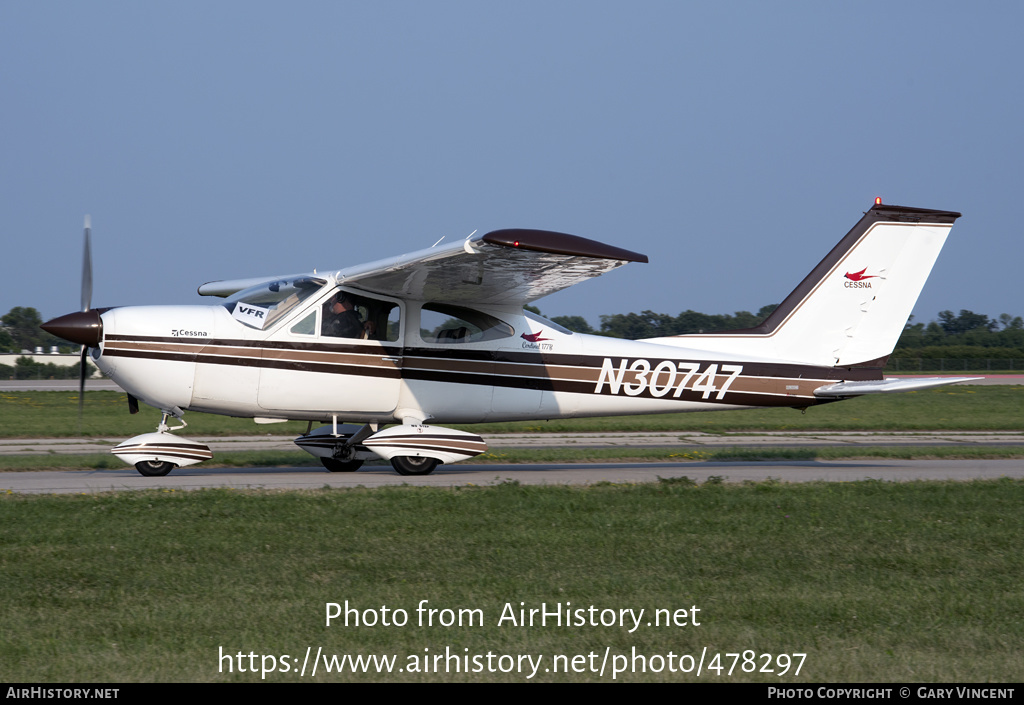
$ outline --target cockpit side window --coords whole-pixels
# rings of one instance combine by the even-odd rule
[[[297,335],[309,335],[311,336],[316,334],[317,311],[315,308],[311,312],[296,323],[290,329],[290,333]]]
[[[382,300],[360,294],[343,291],[338,291],[323,304],[322,316],[321,335],[327,337],[395,342],[399,340],[401,307],[396,303]]]
[[[440,303],[429,303],[422,306],[420,320],[420,336],[425,343],[452,344],[473,343],[499,339],[512,336],[515,330],[512,326],[489,314],[463,307]]]

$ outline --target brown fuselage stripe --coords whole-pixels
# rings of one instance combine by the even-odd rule
[[[186,347],[190,349],[195,347],[218,346],[267,349],[311,350],[323,352],[347,352],[368,353],[379,350],[386,355],[400,355],[403,350],[402,346],[378,342],[359,344],[331,344],[319,342],[292,342],[202,338],[109,334],[104,336],[104,342],[127,342],[164,343]]]
[[[389,346],[372,344],[348,345],[270,341],[263,342],[227,339],[190,339],[146,336],[110,335],[105,339],[115,344],[103,348],[124,349],[123,343],[160,343],[171,344],[167,348],[139,344],[138,349],[155,350],[161,349],[187,356],[205,354],[207,350],[224,350],[234,348],[255,349],[244,354],[255,359],[263,359],[262,350],[287,350],[296,352],[329,353],[340,355],[359,355],[376,360],[385,357],[403,358],[405,368],[421,367],[419,360],[429,359],[441,361],[441,369],[452,370],[496,372],[494,368],[467,367],[471,361],[495,364],[500,363],[517,363],[534,368],[601,368],[605,359],[621,360],[624,356],[585,355],[558,353],[542,351],[478,350],[461,349],[457,346],[433,348]],[[791,378],[808,378],[830,380],[881,380],[881,368],[834,367],[782,363],[721,360],[717,364],[744,365],[744,376]],[[694,362],[695,360],[683,358],[649,358],[652,368],[664,360],[675,362]],[[508,369],[502,369],[505,374],[521,374]],[[455,367],[459,363],[467,363],[466,367]],[[291,359],[296,359],[296,355],[287,355]]]
[[[247,348],[207,345],[199,349],[195,349],[179,345],[124,342],[117,342],[109,345],[105,353],[127,357],[126,351],[146,351],[169,354],[180,356],[193,356],[196,360],[213,356],[237,359],[246,358],[256,360],[288,360],[300,362],[342,363],[352,365],[379,366],[390,368],[398,368],[398,358],[389,356],[385,358],[380,354],[359,354],[317,351],[313,351]]]
[[[190,362],[219,365],[248,366],[263,368],[316,372],[330,374],[355,375],[397,379],[401,377],[401,370],[396,367],[390,368],[336,364],[326,364],[310,362],[300,362],[265,359],[257,357],[227,357],[170,353],[153,353],[145,351],[113,350],[108,354],[112,357],[138,358]]]
[[[829,382],[883,378],[880,370],[864,368],[837,368],[779,363],[712,361],[657,358],[648,360],[651,369],[619,371],[622,361],[634,358],[529,353],[524,355],[502,351],[469,351],[408,348],[405,355],[382,356],[383,349],[360,346],[316,346],[309,344],[263,347],[235,345],[240,341],[204,341],[195,344],[147,340],[115,340],[105,346],[104,354],[113,357],[153,359],[373,377],[490,386],[582,394],[715,403],[749,406],[788,406],[831,401],[814,398],[813,389]],[[661,362],[698,364],[698,370],[687,382],[692,386],[710,364],[743,366],[743,371],[720,400],[717,391],[705,395],[703,390],[675,389],[687,372],[655,371]],[[602,368],[606,360],[611,361],[617,384],[613,385]],[[713,384],[719,389],[731,373],[717,372]],[[626,394],[624,390],[644,385],[639,395]],[[594,392],[603,374],[606,378],[600,392]]]

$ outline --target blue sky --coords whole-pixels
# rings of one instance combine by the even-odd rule
[[[647,253],[652,263],[631,265],[538,302],[547,315],[619,313],[633,311],[729,313],[780,301],[880,195],[886,203],[962,211],[914,314],[931,321],[943,309],[1024,315],[1020,275],[1024,246],[1015,226],[1024,153],[1022,3],[488,2],[176,2],[10,2],[0,5],[0,175],[4,273],[0,313],[16,305],[35,306],[48,318],[78,308],[82,219],[92,214],[96,305],[209,302],[194,292],[204,281],[337,268],[418,250],[437,241],[510,226],[560,230]]]

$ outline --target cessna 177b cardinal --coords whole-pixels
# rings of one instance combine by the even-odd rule
[[[354,471],[367,459],[386,458],[403,475],[427,475],[440,463],[453,463],[486,451],[482,437],[437,424],[657,413],[776,406],[802,408],[862,395],[933,387],[970,378],[883,379],[882,371],[958,213],[883,205],[877,202],[767,319],[755,328],[631,341],[575,333],[523,309],[525,304],[630,262],[648,262],[645,255],[571,235],[537,230],[501,230],[403,256],[338,271],[202,284],[199,294],[226,298],[216,305],[91,308],[90,226],[87,219],[82,310],[47,322],[43,329],[82,346],[83,384],[86,354],[127,393],[133,412],[140,401],[164,412],[157,431],[126,440],[112,451],[149,477],[212,457],[209,447],[169,432],[184,428],[183,413],[192,410],[254,419],[258,423],[308,419],[307,433],[294,441],[333,471]],[[167,427],[171,416],[182,425]]]

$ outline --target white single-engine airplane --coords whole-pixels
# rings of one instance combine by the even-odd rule
[[[227,299],[207,306],[146,306],[91,309],[90,227],[86,220],[82,310],[47,322],[43,329],[82,346],[83,377],[87,353],[103,372],[127,392],[133,413],[141,401],[164,412],[157,431],[126,440],[112,451],[149,477],[213,457],[209,446],[169,433],[184,428],[183,412],[198,411],[253,419],[258,423],[308,419],[307,433],[294,441],[331,471],[355,471],[366,459],[384,458],[402,475],[427,475],[440,463],[452,463],[483,453],[487,447],[481,436],[434,425],[780,406],[802,408],[867,394],[927,388],[972,378],[883,379],[882,371],[958,213],[883,205],[877,202],[764,322],[755,328],[631,341],[575,333],[523,309],[527,303],[630,262],[648,262],[644,255],[572,235],[536,230],[502,230],[399,257],[337,271],[207,283],[198,292]],[[169,416],[182,423],[168,428]]]

